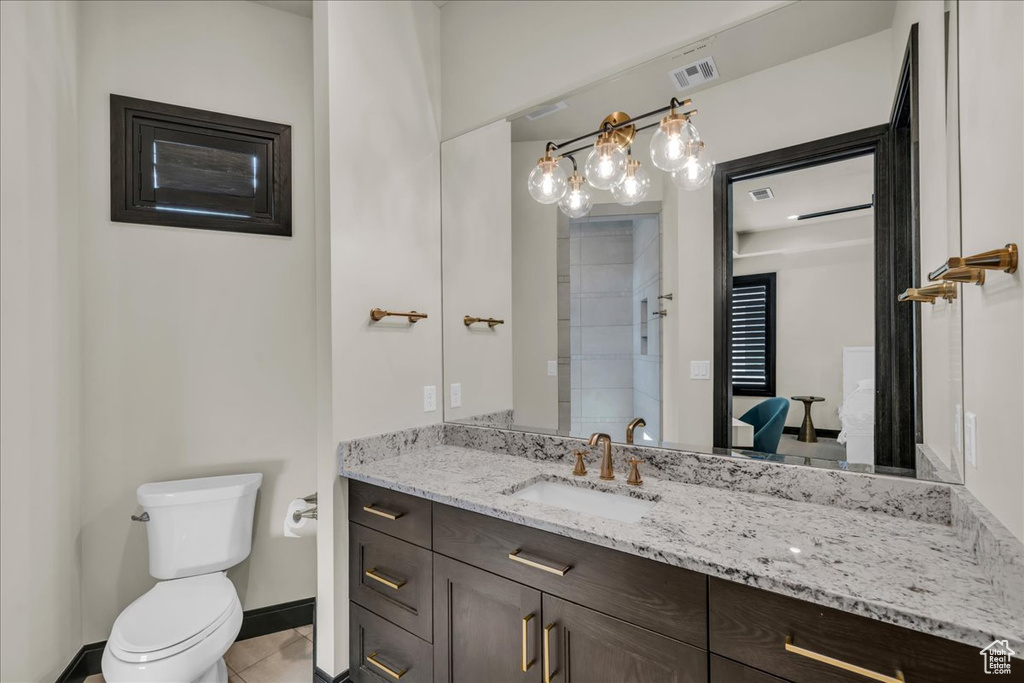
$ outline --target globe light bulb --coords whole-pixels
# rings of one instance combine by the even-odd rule
[[[552,204],[558,202],[565,194],[568,184],[566,173],[558,164],[559,158],[552,158],[549,154],[540,159],[528,178],[528,189],[531,196],[541,204]]]
[[[638,161],[630,158],[627,164],[627,172],[622,182],[612,188],[612,197],[619,203],[626,206],[634,205],[642,201],[648,194],[651,182],[650,178]]]
[[[592,206],[592,199],[588,188],[584,179],[578,172],[574,172],[572,176],[568,179],[568,189],[564,196],[559,203],[560,210],[566,215],[571,218],[579,218],[585,216],[590,210]]]
[[[708,183],[714,172],[715,162],[711,160],[705,150],[704,142],[701,142],[693,148],[692,153],[686,156],[683,166],[678,170],[672,172],[671,176],[674,183],[682,189],[689,191],[697,190]]]
[[[658,168],[670,172],[678,170],[686,163],[689,151],[699,144],[700,136],[686,114],[677,114],[673,112],[663,118],[658,129],[652,138],[650,148],[652,163]]]
[[[585,163],[586,180],[592,186],[598,189],[608,190],[619,183],[626,176],[626,168],[627,156],[623,148],[611,140],[611,136],[603,133],[598,139],[593,149],[588,156]]]

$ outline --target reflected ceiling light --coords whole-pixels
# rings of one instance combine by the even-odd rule
[[[650,178],[639,162],[630,155],[627,161],[626,173],[622,181],[612,188],[612,196],[619,203],[626,206],[634,205],[644,200],[648,194],[651,183]]]
[[[561,211],[570,218],[579,218],[585,216],[590,210],[592,206],[592,198],[585,179],[575,170],[573,174],[568,180],[568,191],[558,204]]]
[[[688,106],[692,101],[673,98],[668,105],[633,118],[623,112],[615,112],[605,117],[598,129],[561,143],[548,142],[543,156],[529,175],[528,188],[533,199],[544,204],[557,203],[566,215],[577,219],[590,211],[593,201],[585,183],[602,190],[610,190],[615,201],[627,206],[637,204],[645,198],[650,190],[651,178],[629,151],[636,133],[642,130],[659,127],[651,142],[651,158],[656,167],[672,172],[676,185],[687,190],[695,190],[707,183],[714,171],[714,164],[703,151],[704,145],[690,119],[697,110],[676,113],[677,108]],[[589,154],[585,163],[585,176],[579,173],[574,155],[588,150]],[[573,164],[573,174],[568,179],[558,163],[566,158]],[[637,128],[636,122],[666,113],[670,113],[657,122]],[[562,148],[594,138],[594,142],[561,153]]]
[[[538,160],[537,165],[530,174],[528,181],[528,189],[531,196],[537,201],[543,204],[552,204],[557,202],[565,195],[568,184],[566,172],[557,164],[561,157],[552,157],[550,151],[546,151],[545,156]]]
[[[708,183],[714,172],[715,163],[707,154],[704,142],[700,141],[687,153],[683,166],[678,170],[672,172],[671,176],[674,183],[682,189],[690,191],[699,189]]]

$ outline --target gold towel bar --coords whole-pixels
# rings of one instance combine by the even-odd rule
[[[476,323],[485,323],[492,329],[497,325],[506,323],[503,319],[487,318],[468,316],[468,315],[464,317],[464,324],[468,327]]]
[[[1018,246],[1014,243],[1010,243],[1003,248],[965,257],[950,257],[947,262],[929,274],[929,280],[934,281],[939,280],[948,270],[963,268],[980,268],[992,270],[1001,270],[1009,274],[1015,273],[1018,265]]]
[[[951,301],[957,297],[956,283],[944,281],[920,288],[909,288],[903,293],[898,296],[898,301],[904,302],[909,301],[927,302],[934,305],[936,298],[942,298]]]
[[[424,313],[419,313],[414,310],[409,312],[397,312],[389,311],[378,308],[371,309],[370,315],[371,319],[376,322],[381,320],[386,317],[392,316],[403,317],[407,317],[410,323],[414,323],[421,319],[425,319],[429,316]]]

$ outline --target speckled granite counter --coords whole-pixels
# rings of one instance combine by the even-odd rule
[[[395,448],[393,457],[357,457],[345,458],[340,468],[343,476],[603,546],[980,647],[1006,637],[1014,649],[1024,648],[1024,615],[1010,605],[978,563],[974,553],[947,524],[923,522],[895,516],[664,479],[646,470],[642,489],[626,486],[622,469],[616,482],[601,482],[594,465],[586,477],[573,477],[567,460],[547,461],[444,444],[431,434],[414,448]],[[658,500],[658,504],[637,523],[623,523],[511,497],[512,492],[540,478]]]

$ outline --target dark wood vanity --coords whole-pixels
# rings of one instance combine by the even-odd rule
[[[748,683],[813,683],[887,681],[959,683],[986,680],[978,648],[505,521],[352,480],[350,484],[350,675],[355,682],[424,681],[471,683],[525,682]],[[1004,679],[1024,681],[1024,666]]]

